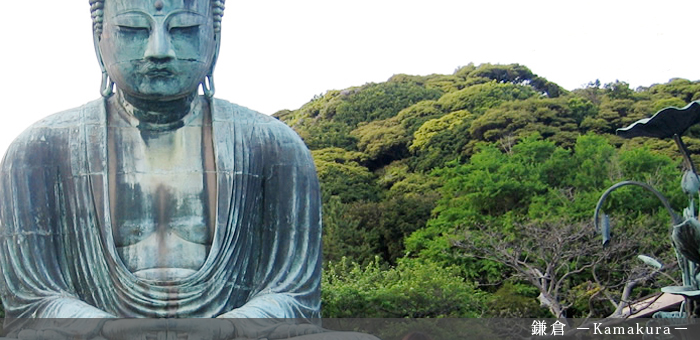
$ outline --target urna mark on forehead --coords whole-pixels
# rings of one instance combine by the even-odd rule
[[[105,0],[105,11],[108,17],[131,11],[141,11],[153,15],[164,15],[172,11],[181,10],[188,10],[207,15],[211,12],[211,0]]]

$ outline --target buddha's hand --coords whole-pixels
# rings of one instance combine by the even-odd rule
[[[83,334],[75,334],[56,329],[40,330],[26,329],[19,332],[18,336],[17,336],[19,340],[66,340],[73,339]]]
[[[322,328],[312,324],[284,324],[275,328],[273,332],[268,336],[272,339],[284,339],[301,336],[322,333],[326,331]]]
[[[60,340],[79,339],[104,340],[100,333],[106,319],[87,318],[67,319],[43,319],[39,318],[29,320],[25,327],[17,335],[17,339],[22,340]]]
[[[131,340],[135,339],[142,340],[158,339],[199,340],[229,340],[234,338],[235,334],[233,324],[225,320],[209,319],[120,319],[122,320],[108,321],[102,329],[102,336],[108,340]]]
[[[307,335],[326,332],[324,329],[316,325],[307,323],[304,319],[284,319],[262,318],[243,318],[233,313],[228,313],[218,317],[221,318],[228,318],[236,330],[236,335],[242,339],[287,339]],[[229,318],[234,316],[238,318]]]

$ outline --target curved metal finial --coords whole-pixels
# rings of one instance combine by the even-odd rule
[[[601,230],[600,221],[601,219],[599,215],[603,205],[608,196],[614,191],[620,187],[633,185],[641,187],[653,193],[662,203],[671,216],[673,226],[678,224],[682,221],[671,206],[670,203],[666,197],[647,183],[632,181],[624,181],[615,184],[609,188],[603,193],[598,202],[594,214],[594,226],[597,232],[603,232],[604,234],[609,232],[608,228],[605,224]],[[609,241],[609,238],[603,240],[605,247]],[[604,220],[608,217],[603,213],[603,218]]]

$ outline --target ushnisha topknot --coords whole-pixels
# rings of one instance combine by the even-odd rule
[[[93,29],[95,34],[100,35],[102,32],[103,27],[104,3],[105,0],[89,0],[91,8],[91,15],[93,23]],[[212,8],[213,12],[214,32],[216,33],[220,33],[221,27],[221,22],[224,14],[225,6],[225,0],[211,0]]]

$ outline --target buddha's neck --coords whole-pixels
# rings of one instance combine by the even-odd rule
[[[120,104],[127,113],[135,118],[143,125],[148,125],[165,126],[175,124],[182,121],[185,117],[193,111],[195,106],[193,103],[197,96],[196,92],[181,98],[169,101],[160,101],[146,100],[129,95],[120,91],[118,93]]]

